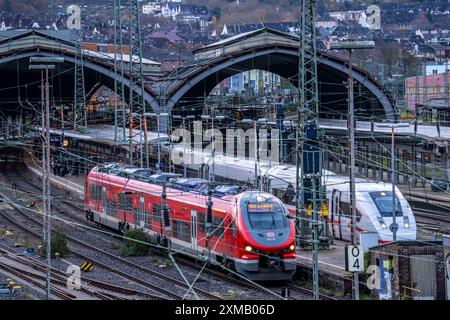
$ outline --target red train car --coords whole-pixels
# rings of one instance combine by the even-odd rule
[[[230,195],[220,198],[212,198],[212,233],[209,246],[206,232],[207,200],[206,195],[169,188],[166,189],[166,201],[162,199],[163,186],[141,179],[137,180],[121,173],[121,168],[112,171],[102,166],[92,168],[86,179],[85,206],[87,219],[120,231],[129,228],[142,228],[149,236],[153,243],[168,245],[173,249],[200,259],[207,259],[208,256],[253,280],[290,280],[296,271],[295,252],[295,232],[294,223],[289,217],[286,207],[279,199],[270,194],[259,191],[248,191],[235,195]],[[165,228],[169,223],[165,223],[161,208],[162,204],[167,208],[171,229],[170,231]]]

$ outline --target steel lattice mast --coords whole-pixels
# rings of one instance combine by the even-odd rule
[[[122,114],[120,119],[122,128],[122,141],[126,141],[126,126],[125,103],[125,90],[124,81],[120,81],[118,84],[118,78],[123,79],[124,75],[123,43],[122,20],[122,5],[121,0],[114,0],[114,71],[115,75],[114,86],[114,109],[115,131],[114,138],[116,142],[118,137],[119,119],[118,110],[119,100],[121,105]]]
[[[311,206],[313,219],[312,224],[313,274],[313,281],[314,299],[319,300],[318,265],[318,246],[319,242],[318,227],[318,216],[322,192],[321,183],[321,162],[317,136],[319,109],[317,65],[316,31],[315,27],[316,15],[316,0],[301,0],[301,7],[300,26],[298,83],[299,93],[297,110],[298,114],[297,133],[297,158],[296,187],[297,193],[296,207],[299,235],[300,240],[306,238],[309,223],[305,211],[305,206]]]
[[[77,38],[75,42],[76,45],[75,64],[74,95],[74,111],[73,124],[74,130],[87,131],[87,121],[86,100],[84,74],[83,49],[83,38],[82,27],[77,32]]]
[[[133,113],[139,113],[144,114],[146,113],[146,109],[144,97],[144,79],[142,61],[142,48],[141,35],[140,22],[139,5],[138,0],[130,0],[130,22],[129,37],[130,59],[129,63],[130,79],[129,109],[130,113],[130,149],[132,146],[132,141]],[[130,153],[130,163],[133,163],[132,153]],[[147,146],[147,141],[144,142]]]

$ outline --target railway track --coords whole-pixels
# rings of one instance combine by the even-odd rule
[[[299,286],[295,284],[289,284],[288,287],[289,288],[294,291],[312,296],[314,295],[314,292],[310,289]],[[323,300],[341,300],[337,298],[320,292],[319,295],[320,299]]]
[[[3,262],[0,262],[0,269],[9,274],[20,279],[26,283],[43,290],[46,290],[46,286],[45,277],[43,277],[33,273],[13,267]],[[50,291],[54,296],[60,299],[65,300],[72,300],[76,299],[76,296],[57,286],[63,286],[63,284],[57,280],[53,279],[51,282]]]
[[[132,281],[149,289],[152,291],[160,293],[166,296],[171,299],[182,299],[182,296],[176,294],[170,291],[131,275],[116,269],[98,260],[75,251],[71,250],[72,254],[78,256],[78,257],[87,261],[90,261],[99,267],[111,272],[122,277]],[[1,216],[10,223],[14,225],[29,234],[30,234],[39,239],[41,238],[41,234],[27,227],[11,218],[9,215],[0,210],[0,216]],[[73,241],[73,238],[67,237],[69,241]],[[90,248],[90,246],[85,244],[84,246]],[[30,217],[33,222],[34,218]],[[15,209],[20,212],[17,208]],[[39,224],[36,220],[35,222]]]
[[[405,192],[404,195],[408,197],[410,201],[413,197],[414,198],[425,200],[429,203],[444,203],[448,202],[449,198],[444,196],[436,195],[429,193],[409,192]]]
[[[32,279],[37,280],[30,283],[38,286],[42,289],[46,289],[46,277],[45,273],[42,274],[23,270],[22,268],[16,267],[0,262],[0,268],[19,277],[28,282]],[[51,291],[54,291],[56,293],[64,293],[61,295],[56,295],[64,299],[73,300],[77,298],[77,296],[62,289],[67,286],[66,278],[51,271]],[[92,297],[97,298],[101,300],[115,300],[112,295],[108,295],[82,287],[79,291]],[[37,281],[38,283],[43,285],[38,285]],[[45,270],[41,271],[44,272]]]
[[[450,229],[450,205],[448,205],[449,198],[431,194],[424,194],[416,192],[405,192],[405,196],[408,196],[408,201],[414,213],[418,225],[420,225],[423,230],[435,233],[447,233]]]
[[[13,174],[23,183],[29,186],[39,192],[42,192],[42,187],[34,183],[34,179],[31,177],[31,181],[23,176],[18,170],[16,165],[12,171]],[[53,203],[51,208],[59,208],[59,213],[63,214],[69,217],[73,220],[84,225],[97,226],[92,223],[88,223],[82,216],[73,213],[69,210],[60,210],[59,205],[55,206]],[[80,205],[76,204],[72,202],[69,195],[69,199],[63,199],[63,196],[59,196],[55,198],[60,201],[60,204],[65,206],[71,208],[71,210],[84,212],[84,207]],[[25,192],[33,196],[37,196],[30,190],[26,190],[22,189],[21,191]],[[12,178],[10,176],[10,171],[6,177]],[[9,179],[11,183],[14,180]]]
[[[298,285],[289,283],[285,286],[268,287],[260,286],[233,275],[226,272],[211,268],[206,268],[202,271],[209,274],[220,278],[236,284],[240,286],[267,293],[273,298],[275,293],[280,296],[280,293],[283,288],[287,287],[291,289],[291,293],[297,293],[297,298],[304,299],[312,299],[313,295],[312,290],[302,287]],[[182,258],[177,258],[177,261],[194,268],[199,268],[199,266],[196,262]],[[320,292],[320,298],[323,300],[339,300],[338,298],[327,295]]]
[[[449,198],[444,197],[435,195],[415,193],[416,192],[408,192],[404,194],[409,197],[408,201],[414,211],[418,213],[418,216],[421,216],[439,221],[450,223],[450,205],[448,205]]]
[[[101,292],[90,290],[84,286],[80,287],[80,291],[94,297],[104,300],[113,300],[124,299],[116,295],[129,296],[140,296],[150,298],[157,300],[161,298],[142,291],[121,287],[97,280],[92,279],[85,276],[80,276],[80,280],[84,283],[103,291]],[[7,250],[0,248],[0,253],[5,257],[14,262],[31,268],[45,274],[47,266],[33,259],[19,256]],[[67,279],[67,274],[58,269],[52,267],[51,269],[52,281],[58,281],[60,285],[66,285]],[[45,276],[41,278],[45,278]]]
[[[428,209],[414,208],[413,211],[416,216],[426,218],[435,221],[443,222],[447,224],[447,227],[449,227],[450,221],[450,214],[448,215],[442,213],[437,211]]]
[[[6,272],[20,279],[33,286],[46,291],[45,276],[43,280],[38,275],[16,268],[12,267],[7,264],[0,262],[0,268]],[[60,288],[55,285],[55,281],[52,281],[51,288],[50,290],[51,294],[63,300],[75,300],[76,296]]]
[[[119,263],[153,276],[169,283],[183,289],[188,289],[189,287],[186,283],[168,276],[125,259],[111,253],[100,248],[91,245],[69,235],[65,237],[72,243],[90,250],[95,251],[96,254],[100,254]],[[159,293],[161,293],[167,296],[171,299],[183,299],[182,295],[172,293],[171,291],[131,275],[105,263],[104,263],[98,259],[93,258],[72,250],[73,254],[87,261],[90,261],[99,267],[132,281]],[[28,233],[30,233],[39,238],[42,236],[33,230],[23,226],[23,224],[18,223],[9,217],[2,212],[0,213],[9,221]],[[195,292],[208,299],[220,300],[223,299],[219,296],[197,287],[194,287]],[[24,211],[23,209],[13,206],[15,210],[32,222],[42,227],[42,222],[36,219]]]

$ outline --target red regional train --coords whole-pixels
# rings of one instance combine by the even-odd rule
[[[87,220],[121,231],[131,228],[142,228],[149,236],[151,242],[172,248],[188,255],[206,260],[208,256],[254,281],[273,280],[290,280],[296,271],[295,250],[295,231],[294,224],[284,204],[271,194],[259,191],[247,191],[222,197],[212,197],[212,233],[209,246],[206,232],[207,208],[208,197],[203,194],[172,188],[166,188],[166,199],[162,200],[163,186],[154,182],[145,172],[138,178],[131,173],[144,169],[116,164],[95,166],[86,177],[85,206]],[[167,226],[166,221],[170,221],[171,231]],[[161,206],[168,209],[161,211]]]

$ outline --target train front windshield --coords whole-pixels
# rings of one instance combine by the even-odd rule
[[[288,221],[285,215],[283,207],[279,204],[275,202],[265,202],[263,203],[248,203],[245,208],[247,213],[251,228],[256,229],[262,230],[279,229],[284,228],[288,226]]]
[[[391,217],[392,215],[393,210],[392,192],[384,191],[382,192],[373,192],[369,193],[374,202],[378,209],[382,217]],[[397,196],[395,196],[395,212],[396,216],[402,216],[402,211],[401,207],[400,202]]]

